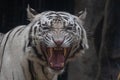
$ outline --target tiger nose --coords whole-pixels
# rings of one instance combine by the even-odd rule
[[[63,41],[64,40],[54,40],[55,44],[58,46],[62,45]]]

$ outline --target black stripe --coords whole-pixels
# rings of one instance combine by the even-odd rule
[[[35,53],[40,60],[45,61],[42,57],[44,55],[45,59],[47,59],[47,56],[46,58],[45,54],[41,55],[40,56],[40,52],[39,54],[36,48],[37,47],[31,47],[34,49]]]
[[[81,40],[79,46],[75,52],[73,52],[73,54],[69,57],[74,57],[77,52],[79,52],[79,51],[84,49],[81,43],[83,42]]]
[[[1,44],[3,42],[4,38],[6,36],[6,34],[9,35],[9,33],[11,33],[13,30],[10,30],[8,33],[8,34],[7,33],[3,36],[3,38],[2,37]],[[8,37],[8,36],[7,37]],[[1,45],[0,46],[1,46]]]
[[[82,50],[81,46],[79,46],[79,48],[74,52],[72,56],[69,57],[74,57],[76,53],[80,51],[81,50]]]
[[[32,38],[30,36],[28,39],[28,43],[26,47],[30,47],[28,46],[32,47],[32,43],[30,42],[32,42]]]
[[[33,73],[34,67],[33,66],[33,62],[32,62],[29,60],[28,60],[29,72],[31,75],[31,80],[35,80],[35,77]]]
[[[16,31],[15,32],[12,38],[14,38],[16,34],[17,33],[22,29],[20,28]]]
[[[1,60],[0,72],[1,72],[2,67],[3,57],[5,51],[5,47],[7,43],[8,39],[10,35],[13,30],[11,30],[8,34],[6,38],[6,40],[4,44],[3,48],[2,52],[3,51],[2,53]]]
[[[66,61],[68,59],[69,55],[68,53],[65,59]],[[70,53],[70,52],[71,51],[67,52]]]
[[[34,26],[34,25],[37,21],[35,23],[30,26],[31,27],[29,33],[30,36],[33,31],[32,30]]]
[[[48,78],[46,73],[45,72],[44,68],[46,67],[42,66],[42,71],[47,80],[49,80],[49,78]]]
[[[14,73],[12,71],[12,76],[13,80],[14,80]]]
[[[34,31],[33,29],[34,33],[35,34],[36,34],[37,26],[34,26]]]
[[[1,43],[2,43],[5,35],[4,35],[1,40],[0,46],[1,48]]]
[[[25,78],[25,80],[27,79],[25,73],[24,67],[22,65],[21,63],[21,65],[22,71]]]
[[[33,33],[32,28],[33,30],[34,25],[36,22],[30,26],[31,28],[30,27],[28,38],[31,45],[32,40],[31,33]]]
[[[26,47],[27,41],[25,41],[23,48],[23,52],[27,51],[26,50]]]
[[[18,37],[20,35],[25,28],[26,27],[24,27],[20,28],[20,31],[18,33]]]

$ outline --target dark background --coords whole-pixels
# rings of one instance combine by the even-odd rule
[[[0,32],[5,33],[11,29],[19,25],[24,25],[29,23],[29,21],[27,21],[27,17],[26,10],[28,4],[39,13],[43,11],[50,10],[61,11],[65,11],[74,14],[76,14],[81,10],[87,9],[87,16],[85,22],[85,28],[87,32],[88,39],[89,45],[89,49],[84,56],[83,56],[79,58],[75,61],[68,64],[69,67],[67,69],[64,74],[59,77],[59,80],[117,80],[118,76],[120,73],[120,0],[1,0],[0,3]]]
[[[0,3],[0,32],[6,33],[4,32],[6,32],[12,28],[18,25],[26,24],[28,23],[26,15],[27,15],[26,12],[27,5],[29,4],[30,6],[31,7],[36,10],[36,11],[40,13],[40,12],[49,10],[62,11],[66,11],[72,13],[74,13],[74,0],[1,0]]]

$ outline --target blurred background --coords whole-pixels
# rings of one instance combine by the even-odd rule
[[[12,28],[18,25],[24,24],[28,24],[26,11],[28,4],[34,9],[38,12],[40,13],[41,12],[50,10],[61,11],[66,11],[72,13],[74,13],[75,1],[73,0],[10,0],[12,1],[8,0],[1,0],[0,3],[0,31],[4,33],[5,32],[6,32]]]
[[[26,25],[30,22],[28,21],[27,20],[27,16],[26,9],[28,4],[39,13],[45,11],[51,10],[58,11],[65,11],[75,15],[79,15],[78,14],[79,11],[87,9],[87,14],[84,26],[87,32],[88,39],[89,43],[89,48],[86,52],[86,53],[79,57],[75,60],[68,64],[65,72],[61,75],[60,75],[58,80],[120,80],[120,0],[1,0],[0,3],[0,31],[1,33],[5,33],[11,29],[19,25]]]

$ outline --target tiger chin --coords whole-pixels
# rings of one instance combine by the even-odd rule
[[[65,67],[68,62],[72,59],[74,59],[76,55],[81,54],[82,54],[84,50],[88,48],[88,45],[86,32],[84,28],[83,29],[84,20],[86,15],[86,11],[82,12],[81,13],[79,17],[78,17],[66,12],[56,11],[47,11],[40,13],[38,13],[33,9],[28,6],[27,11],[27,15],[28,19],[30,22],[28,25],[24,25],[18,26],[15,28],[6,33],[2,39],[0,46],[0,80],[57,80],[58,75],[64,72]]]

